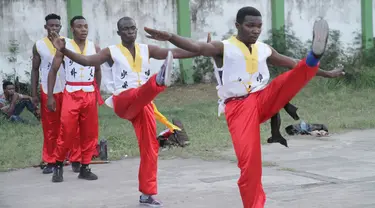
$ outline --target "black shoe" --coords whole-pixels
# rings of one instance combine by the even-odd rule
[[[270,143],[279,143],[284,146],[287,147],[288,147],[287,140],[285,138],[280,135],[281,136],[276,136],[268,138],[267,142]]]
[[[56,165],[58,166],[54,167],[53,171],[52,182],[63,182],[63,166],[61,165]]]
[[[81,166],[80,168],[80,172],[78,176],[78,178],[88,180],[96,180],[98,179],[97,175],[96,175],[90,171],[92,170],[87,166]]]
[[[151,196],[146,197],[148,198],[142,198],[144,197],[140,196],[140,200],[139,201],[141,205],[146,205],[152,207],[161,207],[164,205],[161,202],[155,199]]]
[[[48,174],[53,173],[54,167],[54,165],[52,164],[47,164],[43,169],[42,173],[44,174]]]
[[[313,28],[313,32],[312,51],[313,53],[316,58],[320,58],[323,54],[325,51],[329,35],[329,26],[325,19],[321,19],[316,21],[315,22]]]
[[[80,173],[80,169],[81,165],[80,162],[73,162],[71,163],[72,169],[72,171],[76,173]]]
[[[299,120],[300,119],[297,113],[298,108],[293,105],[289,103],[285,106],[284,107],[285,111],[295,120]]]

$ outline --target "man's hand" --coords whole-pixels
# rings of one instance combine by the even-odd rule
[[[165,31],[161,31],[153,29],[146,27],[144,27],[144,30],[150,35],[146,35],[147,38],[154,39],[160,41],[168,41],[172,38],[172,34]]]
[[[61,51],[65,49],[65,45],[66,43],[65,39],[60,37],[56,32],[52,32],[51,34],[52,42],[55,48],[59,51]]]
[[[327,78],[334,78],[341,77],[345,75],[345,71],[343,69],[339,68],[335,69],[334,69],[330,71],[327,71]]]
[[[35,97],[32,97],[31,100],[34,106],[38,106],[39,104],[39,99],[36,95]]]
[[[207,43],[210,43],[211,41],[211,33],[208,33],[207,38]]]
[[[48,99],[47,103],[47,107],[50,111],[54,112],[56,109],[56,104],[55,100],[53,96],[49,96]]]

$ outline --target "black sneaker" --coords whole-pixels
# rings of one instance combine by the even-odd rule
[[[161,207],[163,206],[161,202],[159,201],[158,201],[151,196],[149,196],[146,198],[142,198],[142,196],[140,196],[140,200],[139,201],[141,205],[143,205],[153,207]]]
[[[53,170],[52,182],[63,182],[63,166],[61,165],[57,165]]]
[[[81,166],[80,168],[80,172],[78,176],[78,178],[88,180],[96,180],[98,179],[97,175],[96,175],[90,171],[92,170],[87,166]]]
[[[329,35],[329,27],[327,22],[323,19],[318,19],[320,20],[315,21],[313,28],[313,36],[312,47],[312,51],[315,56],[315,57],[320,58],[323,54],[325,51]]]
[[[44,174],[48,174],[53,173],[54,167],[52,164],[47,164],[43,169],[42,173]]]
[[[288,147],[287,141],[284,137],[280,135],[281,136],[276,136],[268,138],[267,143],[279,143],[284,146],[287,147]]]
[[[72,169],[72,171],[76,173],[80,173],[80,169],[81,165],[80,162],[73,162],[71,163]]]

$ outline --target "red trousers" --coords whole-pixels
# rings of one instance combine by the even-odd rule
[[[310,67],[305,64],[305,60],[301,60],[296,68],[282,74],[273,80],[265,89],[251,94],[246,98],[242,100],[237,100],[231,101],[226,104],[225,114],[229,131],[231,135],[234,148],[238,161],[238,166],[241,172],[238,184],[244,208],[264,208],[266,197],[262,185],[262,167],[261,154],[260,131],[260,124],[266,121],[282,109],[316,74],[318,67]]]
[[[98,141],[98,112],[95,92],[85,92],[81,90],[69,93],[66,89],[64,92],[61,110],[61,127],[62,135],[57,142],[57,145],[55,153],[57,161],[64,161],[68,150],[74,147],[78,150],[80,147],[81,159],[77,158],[71,158],[71,161],[81,161],[82,164],[90,164],[94,152]],[[79,137],[76,136],[79,128]]]
[[[41,120],[43,131],[44,140],[43,147],[42,156],[42,160],[47,163],[55,163],[54,152],[56,147],[56,143],[60,134],[60,122],[61,106],[63,97],[63,93],[58,93],[54,94],[54,98],[56,103],[56,111],[49,111],[47,107],[48,96],[44,93],[42,89],[41,90]]]
[[[139,191],[148,195],[157,195],[157,168],[159,144],[156,138],[156,123],[154,113],[154,108],[151,102],[157,95],[165,89],[164,85],[159,87],[156,83],[156,75],[154,75],[143,85],[137,88],[127,90],[116,96],[113,96],[114,111],[118,116],[131,122],[132,122],[138,142],[140,153],[140,164],[138,177],[139,181]]]
[[[47,107],[48,95],[44,93],[41,86],[41,119],[43,131],[44,140],[42,154],[42,158],[43,162],[50,163],[55,163],[55,156],[54,154],[58,138],[62,136],[61,131],[61,124],[60,120],[61,112],[61,108],[63,97],[63,93],[58,93],[54,94],[54,98],[56,103],[56,111],[49,111]],[[81,160],[79,144],[74,144],[73,148],[70,151],[69,157],[69,161],[75,161],[79,162]],[[79,129],[76,136],[79,137]]]

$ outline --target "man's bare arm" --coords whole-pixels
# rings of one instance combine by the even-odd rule
[[[102,76],[101,71],[101,67],[100,65],[96,65],[95,68],[95,80],[100,91],[100,89]],[[99,46],[95,44],[95,48],[97,53],[99,53],[101,50]]]
[[[10,116],[14,115],[13,114],[13,112],[15,108],[16,103],[19,97],[18,93],[14,93],[13,97],[12,95],[12,99],[11,101],[8,109],[7,110],[7,114]]]
[[[217,56],[223,54],[223,44],[222,42],[214,41],[209,43],[203,42],[194,41],[194,40],[182,37],[172,33],[169,33],[165,31],[160,31],[153,29],[145,27],[145,31],[148,33],[147,37],[150,38],[161,41],[168,41],[170,42],[179,48],[195,53],[197,53],[200,55],[211,57]]]
[[[195,53],[191,52],[178,48],[172,48],[170,49],[166,48],[162,48],[154,45],[150,45],[148,46],[149,50],[149,54],[150,58],[158,59],[159,60],[164,59],[167,57],[168,51],[171,51],[173,55],[173,58],[179,59],[190,58],[194,57],[199,56],[199,53]]]
[[[33,53],[32,59],[32,63],[31,80],[31,95],[32,97],[36,97],[37,95],[37,90],[39,82],[39,69],[41,61],[41,58],[36,48],[36,44],[35,43],[32,49],[32,55]]]
[[[57,73],[60,67],[63,62],[64,55],[60,52],[58,51],[57,50],[53,60],[51,68],[48,74],[48,95],[49,97],[53,96],[53,90],[55,86],[55,84]]]
[[[268,58],[268,62],[272,65],[281,67],[285,67],[291,69],[295,68],[300,60],[289,57],[278,53],[274,48],[270,47],[272,52],[271,56]],[[335,71],[335,73],[331,73],[330,71],[326,71],[321,69],[319,69],[316,75],[317,76],[328,78],[338,77],[340,75],[340,71]]]
[[[91,55],[87,56],[72,52],[69,49],[63,48],[61,51],[64,55],[68,57],[75,62],[80,64],[84,66],[97,66],[102,64],[106,62],[111,60],[111,56],[110,53],[109,48],[106,48],[93,55]]]
[[[213,41],[209,43],[203,42],[194,41],[190,39],[186,38],[173,34],[170,40],[169,41],[176,46],[180,48],[191,52],[196,53],[199,55],[210,57],[218,56],[223,54],[223,51],[224,47],[222,42],[218,41]]]

